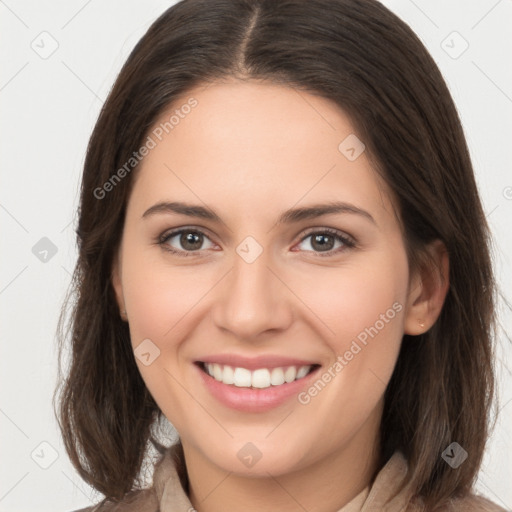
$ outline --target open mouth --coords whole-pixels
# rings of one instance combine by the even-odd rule
[[[255,370],[214,363],[207,363],[200,361],[194,363],[205,373],[217,381],[231,386],[259,389],[282,386],[304,378],[317,370],[322,365],[316,364],[301,366],[289,366],[270,368],[259,368]]]

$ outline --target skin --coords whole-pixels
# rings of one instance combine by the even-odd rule
[[[330,100],[266,82],[226,80],[191,90],[164,114],[155,126],[192,96],[199,104],[142,160],[129,201],[122,239],[111,277],[120,309],[125,310],[134,349],[147,338],[159,348],[161,354],[147,367],[136,358],[142,377],[162,411],[179,433],[183,444],[190,483],[190,500],[198,512],[219,512],[226,509],[326,512],[340,509],[370,483],[376,474],[383,395],[395,366],[403,333],[417,335],[429,329],[439,315],[448,287],[448,257],[439,242],[428,248],[437,268],[412,273],[408,265],[401,229],[386,185],[372,169],[365,152],[351,162],[337,148],[355,130],[346,114]],[[403,309],[305,406],[294,398],[269,412],[249,413],[229,409],[212,397],[199,379],[193,362],[205,355],[232,352],[249,356],[264,354],[290,355],[321,363],[325,372],[365,328],[371,326],[396,302]],[[348,202],[370,213],[375,222],[355,213],[332,214],[287,225],[275,224],[283,210],[336,200]],[[211,208],[221,217],[222,223],[166,212],[141,217],[152,205],[164,201],[181,201]],[[192,255],[185,257],[168,252],[157,240],[167,231],[184,227],[205,233],[192,250],[175,236],[165,244]],[[356,242],[353,248],[336,239],[327,240],[328,257],[307,230],[333,228]],[[264,250],[250,265],[235,250],[250,235]],[[236,455],[249,440],[263,455],[255,465],[248,469]]]

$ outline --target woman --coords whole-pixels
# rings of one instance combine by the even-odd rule
[[[217,1],[185,0],[168,9],[150,28],[127,60],[104,106],[90,140],[83,175],[78,230],[79,256],[74,277],[77,298],[71,317],[72,361],[59,401],[59,419],[68,455],[84,480],[106,496],[100,504],[83,510],[187,511],[254,510],[362,511],[504,510],[472,492],[489,432],[488,421],[494,387],[492,342],[495,292],[488,245],[489,235],[461,125],[447,87],[431,57],[412,31],[386,8],[374,0],[231,0]],[[158,440],[153,428],[165,417],[175,427],[180,439],[173,445]],[[160,451],[151,486],[143,485],[143,467],[151,443]]]

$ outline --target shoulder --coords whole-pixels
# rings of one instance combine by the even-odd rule
[[[122,501],[118,502],[106,501],[104,500],[97,504],[92,506],[73,511],[71,512],[159,512],[159,505],[156,497],[152,489],[145,489],[134,492]]]
[[[504,508],[496,503],[476,493],[473,490],[465,494],[451,497],[436,506],[434,512],[512,512],[512,510]],[[389,461],[385,467],[390,478],[395,479],[403,478],[408,468],[407,460],[401,452],[397,451]],[[422,497],[412,495],[410,489],[404,489],[398,497],[405,496],[405,500],[407,504],[405,508],[406,512],[432,512],[426,508]],[[390,510],[394,510],[393,506]]]
[[[451,499],[446,505],[439,510],[439,512],[511,512],[482,496],[474,494],[470,494],[463,497],[455,498]]]

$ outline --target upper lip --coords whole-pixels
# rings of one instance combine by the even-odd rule
[[[216,355],[206,356],[196,362],[215,363],[222,365],[227,365],[235,368],[238,367],[245,368],[249,370],[254,370],[262,368],[273,368],[295,366],[305,366],[318,365],[318,363],[295,358],[291,358],[277,355],[262,355],[254,357],[249,357],[232,354],[220,354]]]

